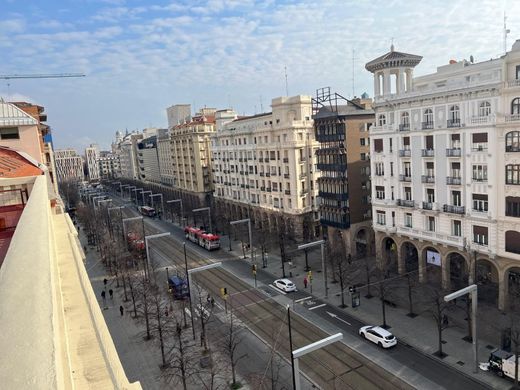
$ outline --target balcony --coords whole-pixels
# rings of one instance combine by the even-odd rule
[[[506,84],[507,87],[510,88],[515,87],[519,87],[520,85],[520,79],[513,79],[515,80],[508,81]]]
[[[488,180],[486,175],[486,177],[482,176],[473,176],[472,179],[475,182],[487,182]]]
[[[266,187],[265,186],[261,186],[260,189],[261,191],[265,191],[266,189]]]
[[[264,172],[260,172],[259,175],[259,176],[264,177],[265,176]]]
[[[344,132],[338,132],[340,133],[332,134],[326,134],[316,133],[316,140],[321,143],[322,142],[341,142],[345,140],[345,136]]]
[[[462,152],[460,148],[448,148],[450,149],[446,149],[446,156],[449,157],[461,157]]]
[[[410,124],[408,123],[404,124],[400,124],[399,127],[399,131],[410,131]]]
[[[432,122],[422,122],[421,125],[422,130],[430,130],[434,128],[434,123]]]
[[[421,178],[421,182],[424,183],[428,183],[432,184],[435,183],[435,176],[426,175],[422,175]]]
[[[399,177],[399,181],[404,182],[411,182],[412,180],[412,179],[411,175],[404,175],[400,174]]]
[[[427,210],[433,210],[433,202],[424,202],[423,200],[422,205],[422,209]]]
[[[350,223],[348,222],[341,222],[331,221],[327,219],[323,218],[320,218],[320,224],[324,226],[329,226],[334,227],[340,229],[347,229],[350,227]]]
[[[265,175],[265,177],[270,177],[271,175],[271,173],[270,172],[266,172]]]
[[[289,161],[289,159],[287,158],[283,158],[283,162],[286,163],[290,162]]]
[[[306,196],[308,194],[308,190],[306,189],[302,189],[300,192],[300,196]]]
[[[482,125],[482,126],[486,125],[495,124],[496,120],[496,119],[495,115],[489,115],[485,116],[479,116],[471,117],[469,122],[473,125]]]
[[[401,149],[403,150],[399,150],[399,157],[411,157],[411,150],[409,149]]]
[[[307,176],[307,174],[302,172],[302,173],[299,174],[299,179],[305,179]]]
[[[415,207],[415,203],[414,200],[397,199],[396,202],[397,206],[404,207],[408,207],[412,208]]]
[[[307,160],[307,158],[305,157],[303,157],[299,159],[299,163],[301,164],[306,162]]]
[[[284,194],[285,192],[285,195],[291,195],[291,191],[289,190],[285,190]]]
[[[331,192],[319,191],[318,194],[318,196],[324,199],[331,199],[341,201],[345,201],[349,199],[348,193],[335,193]]]
[[[509,123],[510,122],[515,122],[520,121],[520,114],[508,114],[510,115],[505,115],[505,122]]]
[[[461,177],[453,176],[450,176],[446,177],[446,184],[449,185],[461,185],[462,183]]]
[[[263,162],[263,158],[258,158],[259,163],[260,162]]]
[[[432,149],[422,149],[421,153],[422,157],[434,157],[435,155],[435,151]]]
[[[465,208],[464,206],[460,206],[450,205],[445,204],[443,207],[443,211],[449,213],[457,214],[461,214],[461,215],[465,214]]]
[[[450,119],[452,120],[447,120],[447,128],[457,128],[461,127],[460,119]]]
[[[267,187],[266,190],[268,192],[272,192],[272,191],[271,187]]]
[[[290,177],[290,175],[286,173],[285,175],[284,173],[284,178],[287,179],[291,178]]]
[[[346,163],[342,164],[340,163],[336,164],[318,163],[317,166],[318,169],[322,171],[329,171],[344,172],[346,169],[347,168]]]

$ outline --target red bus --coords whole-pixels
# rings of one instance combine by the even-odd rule
[[[211,250],[220,248],[220,238],[218,235],[206,232],[202,229],[190,226],[184,228],[186,240],[187,239],[191,241],[208,250]]]

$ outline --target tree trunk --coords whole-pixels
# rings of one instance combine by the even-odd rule
[[[409,313],[410,315],[414,315],[413,308],[412,293],[412,289],[411,280],[409,275],[407,275],[408,283],[408,290],[409,308]]]
[[[161,351],[162,365],[164,368],[166,365],[165,352],[164,347],[164,343],[162,333],[161,316],[159,304],[156,305],[157,312],[157,316],[158,330],[160,346]]]
[[[344,289],[344,276],[342,271],[340,267],[340,272],[339,277],[341,293],[341,307],[344,308],[346,307],[345,303],[344,294],[345,294]]]
[[[372,296],[370,290],[370,272],[368,263],[366,263],[366,268],[367,286],[367,291],[366,298],[371,298]]]

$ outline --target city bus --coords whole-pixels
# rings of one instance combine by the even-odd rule
[[[185,237],[189,240],[208,250],[211,250],[220,248],[220,237],[215,234],[209,233],[200,228],[189,226],[185,226]]]
[[[138,209],[140,213],[144,216],[153,217],[156,215],[156,212],[154,208],[147,206],[139,206]]]

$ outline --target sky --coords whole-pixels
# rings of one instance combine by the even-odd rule
[[[451,59],[469,59],[471,54],[477,62],[503,55],[504,10],[507,14],[508,50],[516,39],[520,39],[520,0],[431,0],[427,2],[416,0],[297,0],[182,0],[172,1],[150,0],[0,0],[0,74],[85,73],[85,78],[0,80],[0,96],[5,100],[23,100],[44,106],[52,129],[55,148],[74,147],[80,152],[94,141],[107,150],[117,130],[138,130],[148,127],[167,127],[166,108],[174,104],[190,103],[193,110],[203,107],[231,108],[243,115],[270,111],[271,99],[286,95],[286,73],[288,95],[315,95],[317,88],[328,87],[348,98],[366,93],[373,96],[373,77],[364,67],[365,63],[388,52],[393,38],[395,50],[424,56],[415,70],[415,76],[431,73]]]

